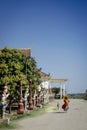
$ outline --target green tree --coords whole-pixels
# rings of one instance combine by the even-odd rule
[[[36,81],[39,85],[40,79],[39,81],[40,77],[40,76],[36,68],[36,62],[34,58],[30,57],[26,57],[22,52],[17,49],[11,49],[6,47],[0,51],[0,78],[1,76],[0,81],[0,92],[2,92],[2,89],[6,82],[8,85],[8,92],[10,96],[9,97],[11,100],[11,104],[13,100],[18,100],[19,90],[19,84],[20,78],[19,80],[19,75],[22,74],[23,89],[23,93],[25,91],[26,87],[29,83],[30,78],[32,81],[32,87],[35,88],[35,83]]]
[[[2,94],[2,91],[3,87],[6,83],[8,88],[9,97],[8,97],[10,102],[9,102],[10,104],[16,100],[18,100],[19,92],[19,75],[22,74],[23,88],[24,89],[26,85],[26,77],[24,73],[24,66],[23,62],[25,59],[25,55],[21,53],[21,52],[16,49],[10,49],[6,47],[5,48],[1,50],[0,55],[0,75],[1,79],[0,80],[0,89]]]
[[[55,95],[56,94],[60,92],[60,88],[54,87],[53,86],[52,91]]]
[[[40,79],[41,77],[37,68],[36,64],[37,64],[34,58],[32,57],[26,57],[25,69],[24,69],[25,71],[27,67],[26,76],[27,80],[30,86],[30,79],[32,82],[31,86],[32,84],[32,90],[33,96],[35,91],[37,88],[37,84],[38,86],[41,82]]]

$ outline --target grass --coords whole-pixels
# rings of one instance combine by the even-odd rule
[[[38,116],[42,114],[46,113],[46,109],[48,106],[46,103],[45,106],[44,104],[42,108],[38,108],[30,111],[31,112],[27,112],[23,114],[18,114],[20,115],[17,114],[13,114],[15,115],[10,116],[10,120],[13,121],[13,120],[17,120],[29,117],[33,117]]]
[[[10,116],[9,116],[11,123],[9,124],[2,123],[0,126],[0,130],[11,129],[16,129],[14,128],[19,127],[13,123],[15,121],[21,119],[32,117],[39,116],[43,114],[48,112],[48,108],[50,107],[48,102],[47,104],[43,105],[43,107],[42,108],[38,108],[31,111],[27,113],[25,113],[21,115],[14,114]],[[50,108],[52,109],[53,109],[55,108]]]
[[[0,130],[11,129],[15,129],[17,127],[12,123],[8,124],[1,124],[0,126]]]

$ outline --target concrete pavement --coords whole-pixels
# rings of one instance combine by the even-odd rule
[[[70,102],[70,107],[68,111],[69,112],[64,112],[61,107],[62,103],[63,103],[61,99],[59,102],[60,102],[60,109],[58,110],[54,110],[55,107],[56,109],[57,101],[56,99],[54,102],[50,103],[50,106],[48,110],[48,113],[46,113],[42,115],[35,117],[24,119],[17,122],[17,123],[19,127],[15,130],[87,130],[87,101],[83,100],[75,99],[71,99]]]

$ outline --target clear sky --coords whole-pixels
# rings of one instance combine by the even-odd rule
[[[37,62],[37,64],[38,68],[42,67],[42,71],[46,73],[50,73],[53,78],[68,78],[68,82],[66,84],[67,91],[70,93],[75,93],[84,92],[87,88],[87,1],[85,0],[0,0],[0,48],[7,46],[11,48],[31,48],[31,53],[33,58],[34,57]]]

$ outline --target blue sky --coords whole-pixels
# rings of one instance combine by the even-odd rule
[[[66,88],[69,93],[85,92],[87,88],[87,1],[85,0],[0,0],[0,48],[7,46],[11,48],[31,48],[31,53],[33,58],[34,57],[37,62],[37,66],[42,68],[42,70],[46,73],[50,73],[52,77],[57,78],[68,78],[68,82],[66,84]]]

